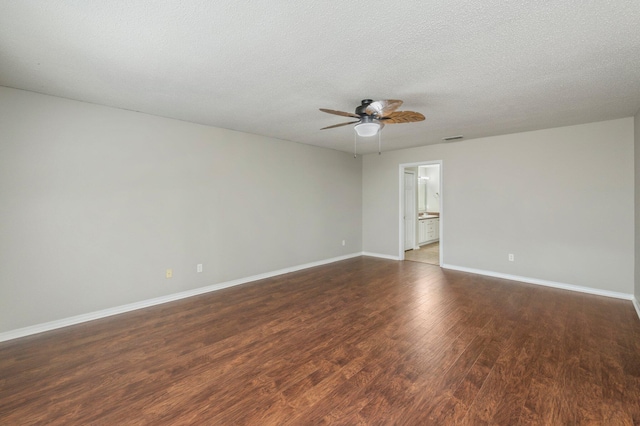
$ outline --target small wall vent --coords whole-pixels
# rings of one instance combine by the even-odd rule
[[[453,141],[462,139],[465,137],[462,135],[458,135],[456,136],[452,136],[443,138],[442,140],[445,141]]]

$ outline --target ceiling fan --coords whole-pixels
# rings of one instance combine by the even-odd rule
[[[370,99],[365,99],[361,101],[361,105],[356,108],[355,113],[346,112],[328,109],[320,108],[320,111],[331,114],[355,118],[358,120],[325,127],[320,130],[339,127],[351,124],[356,124],[354,128],[357,135],[363,137],[369,137],[378,134],[385,124],[392,124],[416,122],[425,120],[425,116],[420,113],[412,111],[395,111],[404,102],[400,100],[386,100],[374,101]],[[380,153],[380,139],[379,141],[379,155]],[[355,155],[355,143],[354,141],[354,157]]]

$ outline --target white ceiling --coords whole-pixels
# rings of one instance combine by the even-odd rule
[[[422,112],[427,119],[419,123],[387,125],[382,132],[383,151],[441,142],[442,137],[463,134],[465,139],[632,116],[640,109],[640,1],[636,0],[471,0],[347,1],[221,0],[163,1],[147,0],[71,1],[0,0],[0,85],[27,90],[351,152],[354,140],[352,126],[320,131],[323,127],[351,120],[319,112],[319,107],[353,112],[362,99],[403,99],[402,109]],[[360,141],[358,152],[375,152],[378,141]]]

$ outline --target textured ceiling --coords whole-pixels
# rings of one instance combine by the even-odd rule
[[[422,112],[427,119],[419,123],[387,125],[382,132],[383,151],[441,142],[443,137],[461,134],[471,138],[633,116],[640,107],[640,0],[571,0],[537,1],[472,0],[464,1],[286,1],[282,0],[154,1],[147,0],[73,1],[0,0],[0,85],[27,90],[346,151],[353,150],[354,134],[351,126],[319,131],[323,127],[350,120],[318,111],[320,107],[352,112],[363,98],[405,100],[401,109]],[[375,152],[378,140],[359,142],[359,152]]]

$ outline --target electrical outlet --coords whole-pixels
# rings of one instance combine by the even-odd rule
[[[173,274],[173,273],[172,269],[167,269],[166,272],[166,277],[167,279],[172,278]]]
[[[512,262],[514,261],[514,254],[510,254],[512,253],[508,254],[508,260]]]
[[[203,272],[203,265],[201,264],[197,264],[197,272],[199,273]]]

